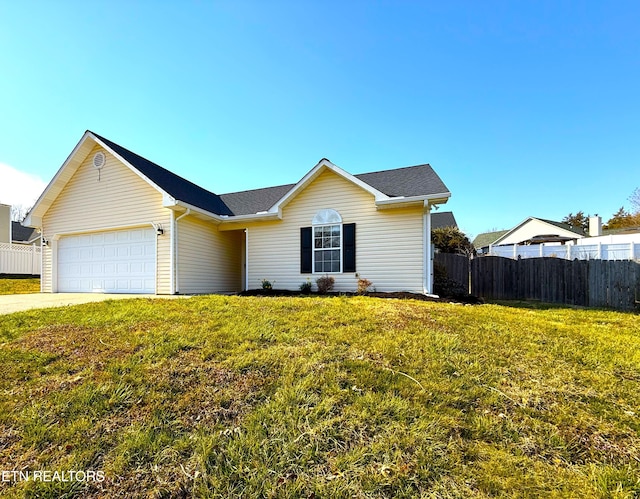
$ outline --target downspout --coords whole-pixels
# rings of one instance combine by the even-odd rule
[[[175,250],[175,211],[171,210],[170,221],[170,283],[170,287],[169,291],[171,295],[175,294]]]
[[[249,290],[249,231],[247,227],[245,230],[245,277],[244,290],[247,291]]]
[[[423,215],[423,245],[424,249],[423,254],[423,293],[427,295],[433,294],[433,275],[432,271],[433,265],[431,253],[431,219],[430,214],[431,210],[431,206],[429,202],[425,200],[424,204],[425,208]]]
[[[40,292],[44,294],[44,281],[43,277],[44,271],[44,253],[45,249],[44,240],[44,230],[41,226],[39,229],[40,235],[40,260],[41,258],[40,267]],[[50,273],[50,279],[54,278],[53,277],[53,267]]]
[[[175,273],[175,278],[173,284],[172,290],[172,294],[179,294],[179,255],[178,232],[178,222],[183,218],[187,216],[191,213],[191,209],[187,208],[186,212],[174,219],[172,216],[173,226],[172,235],[174,235],[174,239],[173,241],[175,246],[174,251],[174,259],[175,266],[174,266],[172,274]]]
[[[158,293],[158,239],[159,235],[163,233],[161,225],[153,222],[150,222],[156,232],[155,237],[155,262],[154,269],[155,267],[154,280],[154,289],[156,296]]]

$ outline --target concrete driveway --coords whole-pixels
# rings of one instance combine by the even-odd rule
[[[0,315],[26,310],[42,308],[57,307],[109,300],[118,299],[143,298],[159,298],[164,299],[187,298],[190,296],[180,295],[156,295],[134,294],[113,294],[91,293],[58,293],[54,294],[46,293],[38,293],[34,294],[0,295]]]

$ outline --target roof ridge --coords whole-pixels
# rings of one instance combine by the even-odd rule
[[[123,149],[127,152],[162,170],[183,181],[191,184],[199,189],[203,190],[209,193],[218,196],[215,192],[209,190],[193,182],[154,162],[137,153],[96,133],[90,130],[86,130],[94,135],[99,139],[109,144],[117,146],[118,148]]]
[[[535,218],[539,220],[553,225],[560,228],[574,232],[574,233],[584,235],[585,231],[581,229],[573,227],[567,223],[563,222],[559,222],[551,220],[541,218],[537,217],[532,217],[530,218]]]
[[[383,173],[391,171],[403,170],[421,167],[427,166],[431,168],[433,167],[428,163],[423,164],[407,166],[396,168],[392,168],[380,170],[378,170],[370,172],[365,172],[357,174],[354,174],[355,177],[359,177],[361,175],[366,175],[379,173]]]
[[[236,191],[224,193],[219,194],[219,196],[224,196],[238,194],[248,193],[266,190],[270,189],[274,189],[288,187],[292,187],[296,185],[296,183],[291,183],[287,184],[284,184],[266,187],[250,189],[248,189],[240,191]]]

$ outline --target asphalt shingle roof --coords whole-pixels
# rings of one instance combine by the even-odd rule
[[[585,232],[581,229],[575,228],[565,223],[544,219],[537,219],[550,224],[562,229],[570,231],[580,235],[585,236]]]
[[[447,188],[442,181],[429,164],[420,165],[374,172],[355,175],[354,176],[390,197],[405,197],[437,194],[449,192]]]
[[[37,237],[37,233],[35,228],[22,226],[20,222],[12,221],[12,241],[21,242],[28,242]]]
[[[232,210],[235,215],[252,214],[268,210],[290,190],[296,185],[294,184],[288,184],[279,186],[231,193],[223,194],[220,196],[224,203]]]
[[[240,215],[253,214],[268,210],[290,190],[297,184],[290,184],[218,195],[203,188],[183,178],[115,143],[91,131],[94,135],[160,188],[176,199],[219,215]],[[429,164],[354,175],[359,179],[390,197],[406,197],[448,193],[448,189]]]
[[[97,137],[155,184],[174,198],[219,215],[233,215],[234,213],[227,207],[219,196],[183,178],[115,143],[91,131]]]
[[[458,227],[457,223],[454,216],[452,212],[431,212],[431,223],[432,229],[442,228],[447,227]]]
[[[511,231],[509,230],[503,230],[497,231],[489,232],[478,234],[472,243],[476,249],[480,249],[484,247],[487,247],[501,237]]]

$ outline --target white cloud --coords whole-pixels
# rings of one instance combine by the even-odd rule
[[[20,171],[4,163],[0,163],[0,203],[8,205],[22,206],[28,208],[32,206],[43,191],[47,184],[38,176]]]

